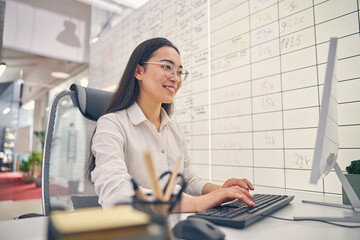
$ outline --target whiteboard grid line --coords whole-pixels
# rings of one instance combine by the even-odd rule
[[[317,98],[318,104],[318,115],[320,119],[320,105],[321,101],[320,96],[321,96],[320,89],[319,69],[318,65],[318,61],[317,46],[316,47],[315,55],[316,61],[316,81],[318,86],[317,89],[318,94]],[[314,40],[315,46],[317,43],[317,36],[316,27],[314,27]],[[315,22],[316,16],[315,11],[314,0],[313,1],[313,10],[314,24]],[[322,185],[322,192],[326,191],[325,190],[325,187],[324,180],[322,177],[321,181]],[[330,43],[330,40],[329,41]]]
[[[359,103],[360,101],[360,100],[353,100],[355,101],[342,102],[338,102],[338,105],[346,104]]]
[[[341,58],[338,58],[338,63],[340,61],[349,59],[354,58],[360,57],[360,54],[356,54],[358,55],[354,55]]]
[[[263,166],[241,165],[235,165],[227,164],[225,165],[215,164],[212,166],[223,167],[240,168],[249,168],[262,169],[273,170],[271,169],[278,170],[284,170],[284,168],[280,167],[269,167]],[[308,171],[312,169],[308,168],[292,168],[288,167],[290,168],[286,168],[286,170],[291,170]],[[205,164],[197,163],[195,164],[198,165],[203,165]]]
[[[253,128],[254,126],[254,121],[253,116],[251,113],[251,126],[252,148],[252,165],[254,168],[255,162],[255,154],[253,148],[254,150],[254,140],[253,142],[254,136]],[[250,78],[250,82],[251,82],[250,86],[251,96],[250,94],[251,100],[251,112],[252,114],[253,112],[253,107],[254,109],[253,102],[253,90],[252,86],[253,84],[252,67],[251,60],[249,65],[250,69],[250,75],[249,73]],[[255,188],[256,185],[255,176],[255,170],[253,167],[252,171],[253,177],[252,182]],[[250,47],[252,42],[251,40],[251,36],[249,33],[249,45]],[[250,15],[251,10],[250,6],[250,2],[248,2],[248,9]],[[249,29],[251,29],[251,20],[249,16]],[[252,58],[252,54],[251,51],[249,51],[250,59]]]
[[[279,49],[279,56],[280,74],[279,72],[280,78],[280,82],[281,102],[281,107],[282,135],[282,145],[285,146],[285,135],[284,116],[284,112],[283,93],[283,89],[282,82],[283,84],[282,71],[282,53],[280,48],[281,42],[281,40],[280,39],[284,37],[282,36],[279,34],[279,35],[278,39]],[[287,187],[286,174],[285,170],[286,166],[286,161],[285,148],[284,146],[282,151],[283,157],[283,178],[284,188],[286,191]],[[279,1],[277,1],[277,5],[278,25],[278,29],[280,34],[280,21],[279,15],[280,11],[279,5]]]
[[[284,149],[289,151],[296,150],[311,150],[315,149],[315,145],[314,147],[298,147],[296,148],[292,147],[288,147]],[[240,150],[282,150],[285,148],[243,148]],[[212,150],[217,151],[237,151],[240,149],[236,148],[212,148]],[[339,149],[348,150],[360,150],[360,147],[339,147]],[[205,149],[197,148],[195,149],[191,149],[191,151],[206,151],[209,149],[203,148]]]
[[[192,117],[194,113],[192,103],[190,108],[191,114]],[[189,30],[191,35],[191,41],[193,41],[193,32],[190,30],[194,27],[192,26],[193,27]],[[193,91],[191,91],[190,96],[192,100],[193,98]],[[191,83],[191,89],[193,89],[193,79],[190,80],[192,80]],[[193,124],[190,124],[191,128],[191,132],[193,132]],[[191,69],[193,68],[193,64],[191,60],[190,65],[191,65]],[[191,158],[193,162],[193,155],[191,155],[192,158]],[[191,12],[193,12],[193,10],[191,7]],[[188,134],[187,137],[189,137]],[[170,15],[169,17],[171,17]],[[192,25],[192,22],[191,23]],[[192,141],[191,142],[192,144]]]
[[[207,0],[208,14],[208,52],[209,56],[208,65],[208,72],[209,90],[208,99],[209,105],[208,103],[209,109],[209,134],[209,178],[210,183],[212,180],[212,147],[212,132],[211,109],[211,95],[212,91],[211,86],[211,48],[210,50],[211,45],[210,28],[211,28],[210,17],[210,0]]]
[[[359,32],[358,33],[360,37],[360,15],[359,4],[359,0],[357,2],[357,6],[358,20],[358,28]]]

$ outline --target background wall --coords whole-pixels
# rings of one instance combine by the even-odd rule
[[[272,0],[234,1],[202,0],[182,1],[152,0],[122,21],[90,48],[90,86],[105,89],[114,89],[119,80],[130,54],[136,45],[146,39],[157,36],[167,37],[179,47],[184,65],[190,72],[190,77],[183,85],[175,101],[176,111],[172,117],[182,124],[194,165],[203,178],[221,183],[229,177],[246,177],[258,186],[303,190],[330,193],[341,193],[340,183],[333,172],[317,185],[309,185],[309,179],[320,107],[320,102],[330,37],[339,37],[337,54],[338,106],[340,147],[338,161],[343,171],[352,159],[360,159],[360,75],[359,0],[288,0],[278,1]]]
[[[88,61],[90,26],[89,22],[90,16],[90,6],[74,1],[64,0],[60,1],[56,0],[7,0],[6,5],[4,35],[3,43],[4,47],[31,53],[70,61],[83,63]]]

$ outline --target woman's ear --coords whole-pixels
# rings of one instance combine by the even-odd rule
[[[138,65],[137,66],[135,72],[135,78],[138,80],[142,80],[143,78],[143,74],[144,68],[142,66]]]

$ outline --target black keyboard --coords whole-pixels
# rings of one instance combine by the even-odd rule
[[[252,200],[255,204],[255,207],[251,207],[242,202],[238,200],[212,208],[202,212],[197,213],[194,215],[189,216],[189,218],[194,217],[202,218],[207,220],[216,224],[239,229],[244,228],[270,214],[277,210],[286,205],[293,200],[294,196],[281,195],[261,194],[254,194]]]

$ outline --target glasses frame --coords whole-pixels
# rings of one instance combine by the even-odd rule
[[[177,73],[177,75],[180,81],[181,82],[185,81],[189,73],[187,70],[183,69],[182,70],[183,74],[180,74],[180,76],[179,76],[179,72],[175,65],[171,63],[167,62],[143,62],[143,64],[152,64],[163,65],[164,75],[170,79],[175,76],[175,73]],[[174,67],[175,71],[170,74],[172,75],[171,77],[167,76],[166,72],[165,65],[169,65],[173,67]]]

